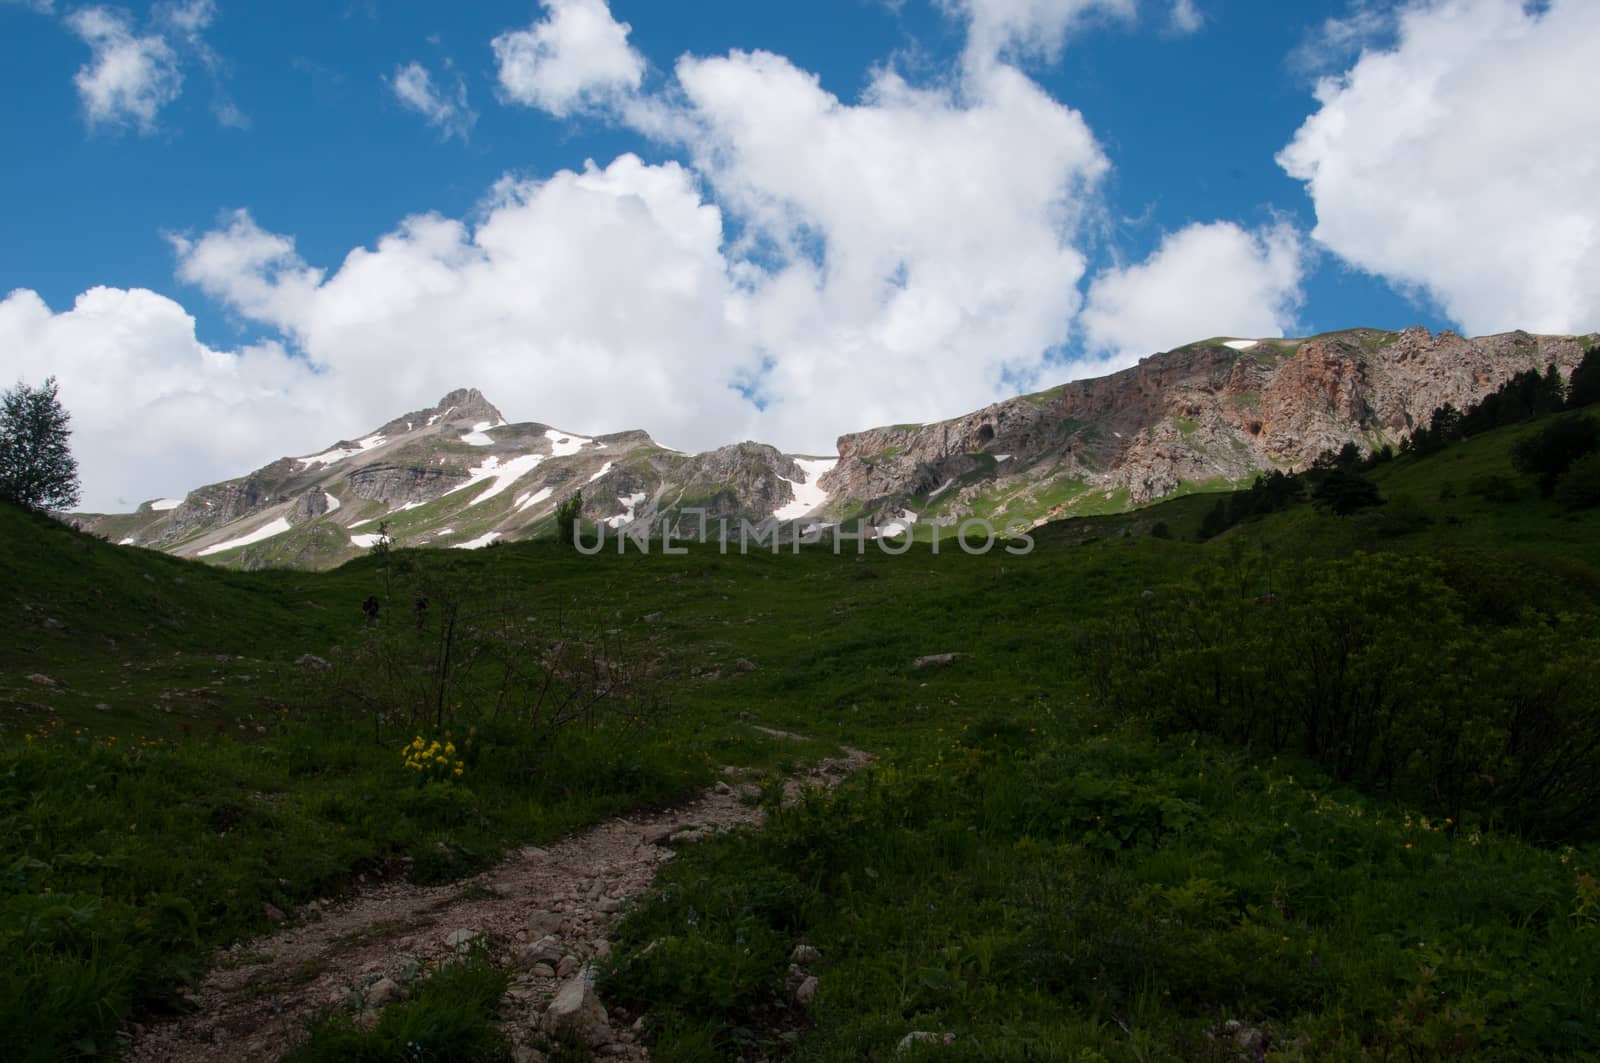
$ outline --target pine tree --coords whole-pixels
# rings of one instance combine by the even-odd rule
[[[50,377],[37,389],[20,382],[0,397],[0,499],[42,512],[67,510],[79,504],[80,492],[77,463],[69,448],[70,416],[59,402],[55,377]]]
[[[558,505],[556,516],[559,540],[565,545],[574,545],[577,540],[577,531],[582,509],[582,495],[574,494]]]
[[[1600,401],[1600,346],[1589,348],[1580,364],[1571,375],[1567,400],[1569,408],[1583,407]]]

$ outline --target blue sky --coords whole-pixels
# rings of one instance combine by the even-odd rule
[[[109,509],[351,436],[458,383],[481,386],[509,415],[591,432],[642,426],[670,445],[696,449],[751,436],[823,453],[840,430],[957,414],[1022,387],[1045,386],[1208,335],[1303,334],[1351,326],[1577,331],[1597,328],[1594,117],[1567,102],[1518,118],[1517,104],[1595,87],[1580,55],[1600,40],[1593,3],[1492,0],[1277,2],[1262,0],[812,0],[805,3],[603,0],[471,4],[190,0],[125,6],[0,0],[0,83],[5,161],[0,178],[0,369],[7,377],[58,374],[85,439],[87,502]],[[1497,153],[1496,136],[1528,141]]]
[[[92,285],[142,286],[180,297],[165,232],[207,228],[222,212],[246,206],[265,228],[293,232],[307,260],[331,264],[415,211],[466,214],[504,171],[541,175],[629,151],[665,158],[644,138],[613,126],[497,105],[491,37],[531,18],[536,4],[344,3],[223,4],[205,36],[224,64],[215,77],[196,64],[154,133],[86,125],[71,75],[90,57],[87,46],[53,19],[0,0],[0,92],[30,102],[3,117],[5,142],[24,146],[0,172],[0,196],[36,208],[7,215],[0,230],[0,292],[29,286],[58,306]],[[1218,0],[1207,6],[1203,30],[1192,35],[1114,22],[1091,30],[1056,63],[1031,61],[1026,68],[1050,93],[1084,113],[1116,167],[1111,196],[1115,224],[1097,255],[1143,257],[1167,230],[1220,216],[1255,223],[1277,210],[1309,229],[1315,217],[1303,188],[1272,161],[1310,111],[1312,79],[1292,57],[1343,4]],[[845,100],[858,96],[873,68],[900,54],[938,75],[962,50],[961,27],[927,3],[848,0],[755,4],[739,0],[703,0],[669,5],[615,0],[610,7],[660,75],[678,55],[763,49],[784,54]],[[1310,331],[1364,324],[1449,326],[1428,302],[1402,298],[1381,282],[1329,260],[1309,278],[1301,323]],[[385,83],[398,64],[414,60],[458,68],[478,118],[468,138],[444,139],[397,101]],[[191,300],[211,342],[235,338],[215,309]],[[231,100],[249,120],[245,129],[224,127],[212,113],[220,97]]]

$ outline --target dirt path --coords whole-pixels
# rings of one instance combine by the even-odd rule
[[[521,849],[479,876],[436,888],[389,882],[337,903],[313,903],[295,914],[283,930],[224,952],[194,998],[197,1010],[189,1016],[140,1031],[127,1058],[135,1063],[199,1063],[225,1057],[232,1063],[274,1062],[303,1035],[308,1019],[324,1009],[361,1003],[369,1012],[397,991],[407,972],[451,956],[462,940],[481,935],[496,959],[515,972],[500,1015],[521,1061],[540,1058],[527,1045],[551,999],[591,961],[608,954],[608,933],[628,901],[647,891],[659,865],[673,857],[672,845],[739,826],[760,824],[764,813],[753,801],[757,788],[730,770],[726,780],[674,809],[612,819],[548,847]],[[807,785],[833,786],[868,763],[869,754],[850,749],[785,782],[791,797]],[[614,1059],[648,1059],[631,1030],[618,1030],[602,1053]]]

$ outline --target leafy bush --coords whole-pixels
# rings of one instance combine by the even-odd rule
[[[1312,492],[1313,502],[1320,508],[1325,508],[1340,516],[1347,516],[1363,509],[1381,505],[1384,501],[1375,483],[1353,472],[1335,469],[1321,476]]]
[[[1573,372],[1569,381],[1568,406],[1574,408],[1582,407],[1600,401],[1600,345],[1587,350],[1580,364]]]
[[[559,541],[565,545],[574,545],[582,509],[582,496],[576,493],[559,503],[556,512],[556,519]]]
[[[1574,462],[1557,482],[1553,495],[1555,502],[1570,510],[1585,509],[1600,505],[1600,454],[1592,454]]]
[[[1551,495],[1558,480],[1576,460],[1600,449],[1600,422],[1589,416],[1573,416],[1556,419],[1539,431],[1519,441],[1512,452],[1512,464],[1522,473],[1537,478],[1542,494]]]
[[[1491,474],[1474,477],[1468,484],[1468,493],[1488,501],[1499,503],[1512,503],[1518,499],[1519,493],[1516,482],[1509,477]]]
[[[1203,572],[1184,585],[1147,600],[1100,630],[1095,670],[1101,696],[1120,715],[1151,718],[1162,729],[1213,733],[1275,752],[1297,750],[1326,764],[1338,779],[1423,788],[1458,820],[1469,807],[1499,810],[1534,830],[1565,837],[1592,837],[1600,801],[1600,713],[1590,691],[1600,688],[1600,643],[1576,623],[1526,614],[1510,628],[1484,628],[1466,622],[1459,597],[1442,578],[1441,566],[1418,558],[1356,555],[1352,560],[1295,567],[1285,574],[1275,593],[1256,598],[1242,592],[1237,573]]]

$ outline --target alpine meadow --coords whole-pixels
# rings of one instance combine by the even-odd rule
[[[767,5],[581,0],[461,5],[0,1],[0,80],[11,92],[0,283],[0,1060],[22,1063],[560,1063],[564,1061],[1600,1061],[1600,199],[1600,6],[1580,0],[918,0]]]

